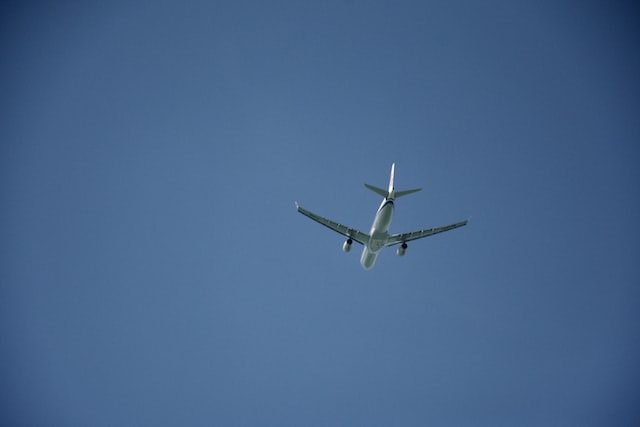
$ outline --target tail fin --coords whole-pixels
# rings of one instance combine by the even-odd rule
[[[388,190],[384,190],[378,187],[368,184],[364,184],[366,188],[367,188],[373,191],[386,199],[393,199],[397,198],[420,191],[421,188],[417,189],[407,190],[395,192],[394,187],[394,181],[395,163],[392,164]]]
[[[390,195],[393,194],[394,190],[394,179],[395,163],[392,163],[392,166],[390,175],[390,179],[389,184],[388,191]]]

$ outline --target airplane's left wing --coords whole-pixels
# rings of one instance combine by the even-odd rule
[[[413,232],[398,234],[391,235],[387,240],[386,246],[391,246],[402,243],[434,235],[440,233],[452,230],[463,226],[467,224],[468,220],[457,223],[435,228],[422,230]]]
[[[311,212],[299,206],[297,202],[295,204],[297,209],[300,213],[325,226],[361,244],[365,245],[370,236],[357,230],[327,219]]]

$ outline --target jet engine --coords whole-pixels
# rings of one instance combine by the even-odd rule
[[[400,256],[404,256],[406,252],[407,247],[408,247],[406,243],[403,242],[401,246],[397,248],[397,255]]]
[[[350,252],[351,248],[351,246],[353,242],[351,238],[348,238],[344,243],[342,247],[343,251],[346,253]]]

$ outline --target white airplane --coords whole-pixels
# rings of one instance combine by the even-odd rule
[[[366,270],[372,269],[379,254],[384,247],[400,245],[397,251],[397,256],[404,256],[407,248],[407,242],[458,228],[467,224],[468,220],[441,227],[406,233],[389,235],[388,231],[392,220],[395,199],[422,190],[418,189],[399,191],[394,190],[394,177],[395,163],[392,164],[388,191],[368,184],[363,184],[369,189],[380,195],[384,198],[377,212],[369,234],[364,233],[355,229],[335,222],[315,214],[299,206],[297,202],[295,204],[298,212],[327,227],[339,233],[347,238],[342,247],[344,252],[350,252],[353,241],[364,246],[360,261],[361,266]]]

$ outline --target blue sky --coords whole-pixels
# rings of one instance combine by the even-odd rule
[[[639,163],[640,99],[637,9],[626,2],[528,1],[368,2],[354,0],[318,2],[73,2],[4,4],[1,15],[0,278],[0,417],[3,425],[36,426],[454,425],[458,426],[637,425],[640,372]],[[380,200],[361,184],[386,185],[391,162],[396,162],[396,188],[424,187],[424,191],[398,201],[391,232],[429,228],[473,217],[470,226],[411,244],[405,258],[385,250],[372,271],[361,270],[358,253],[343,254],[342,238],[295,212],[294,199],[314,212],[367,231]]]

